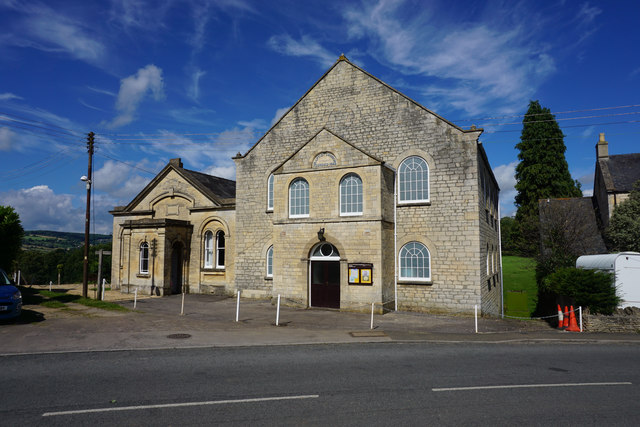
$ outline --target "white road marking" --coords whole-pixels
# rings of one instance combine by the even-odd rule
[[[560,387],[569,387],[592,386],[604,386],[627,385],[632,385],[632,382],[601,382],[599,383],[568,383],[546,384],[532,384],[510,385],[481,386],[463,387],[437,388],[432,388],[432,391],[436,392],[447,391],[459,391],[478,390],[501,389],[528,388]]]
[[[42,417],[52,416],[69,415],[93,413],[121,411],[169,408],[195,406],[216,405],[242,403],[249,403],[273,401],[319,398],[319,395],[301,395],[299,396],[286,396],[228,400],[193,402],[166,404],[146,405],[119,407],[97,408],[93,409],[77,410],[43,413]]]

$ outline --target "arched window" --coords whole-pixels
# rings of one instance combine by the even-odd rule
[[[267,251],[266,258],[266,276],[269,277],[273,277],[273,246],[270,246]]]
[[[361,215],[363,211],[363,199],[362,180],[357,174],[347,174],[340,182],[340,215]]]
[[[206,231],[204,237],[204,268],[213,268],[213,235],[212,231]]]
[[[399,253],[400,263],[400,279],[406,279],[420,281],[428,281],[431,279],[430,270],[430,255],[426,246],[418,242],[410,242],[403,246]]]
[[[139,274],[149,274],[149,246],[147,242],[143,242],[140,246]]]
[[[411,156],[404,160],[401,164],[398,170],[398,184],[399,202],[429,202],[429,169],[425,160],[417,156]]]
[[[216,233],[216,268],[224,269],[225,265],[225,233],[221,230]]]
[[[268,179],[267,211],[272,211],[274,207],[274,191],[273,187],[274,183],[274,176],[275,175],[271,174]]]
[[[292,181],[289,190],[289,217],[309,217],[309,184],[304,178],[297,178]]]

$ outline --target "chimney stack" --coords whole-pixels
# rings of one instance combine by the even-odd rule
[[[180,168],[184,167],[183,166],[183,163],[181,162],[181,158],[173,158],[175,159],[170,159],[170,164],[175,167]]]
[[[597,159],[608,159],[609,156],[608,151],[608,143],[605,139],[605,134],[600,132],[599,136],[599,140],[596,146],[596,149]]]

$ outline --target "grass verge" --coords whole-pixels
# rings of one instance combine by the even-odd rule
[[[536,261],[534,259],[515,256],[503,256],[503,275],[505,298],[505,314],[520,317],[530,317],[535,310],[537,302],[537,284],[535,278]]]
[[[51,308],[62,308],[66,307],[66,303],[74,303],[105,310],[126,312],[131,310],[120,305],[114,303],[86,298],[79,295],[70,294],[66,292],[58,292],[20,287],[23,297],[24,304],[39,305]]]

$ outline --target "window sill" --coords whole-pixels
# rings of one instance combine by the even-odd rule
[[[135,275],[137,276],[135,277],[140,278],[150,278],[150,274],[148,273],[139,273]]]
[[[363,213],[361,212],[357,212],[359,213],[340,213],[340,217],[348,217],[363,216]]]
[[[416,202],[399,202],[397,203],[397,207],[414,206],[430,206],[432,202],[428,201],[418,201]]]
[[[273,280],[273,276],[266,276],[265,275],[264,280],[267,280],[272,281]]]
[[[200,270],[205,274],[209,274],[224,273],[225,271],[225,269],[221,268],[204,268]]]
[[[429,285],[427,286],[433,285],[433,284],[432,280],[419,280],[403,279],[399,279],[397,284],[406,285]]]

